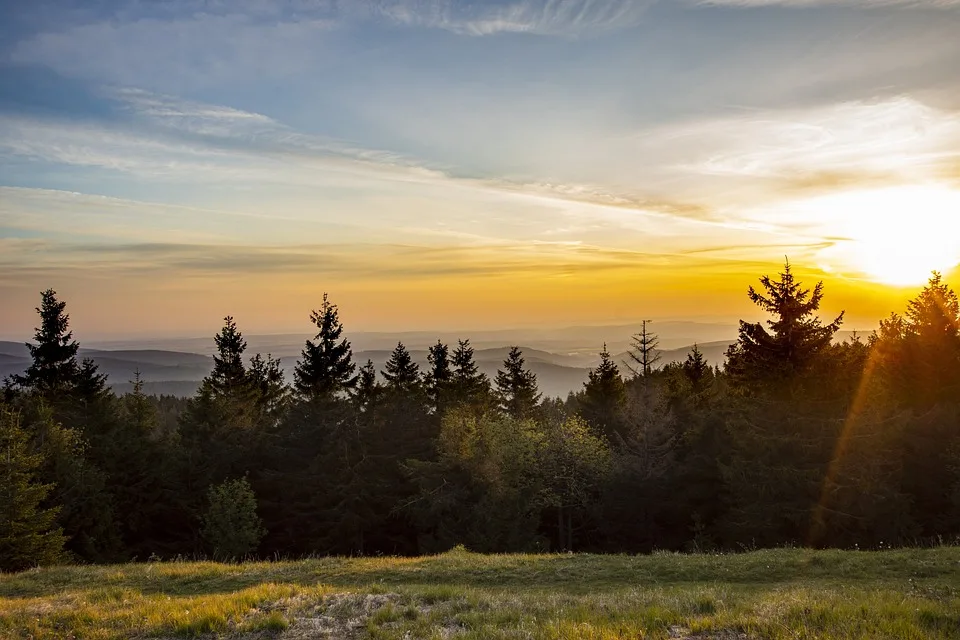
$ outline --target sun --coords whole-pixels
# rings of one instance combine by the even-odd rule
[[[948,271],[960,264],[960,191],[943,186],[908,186],[849,192],[823,197],[810,202],[810,211],[817,216],[834,243],[826,257],[836,271],[857,272],[874,281],[894,286],[911,286],[925,283],[933,270]]]

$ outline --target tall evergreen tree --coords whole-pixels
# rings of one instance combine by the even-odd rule
[[[659,346],[659,336],[648,328],[652,321],[644,320],[641,324],[641,331],[631,337],[632,345],[628,352],[630,362],[626,363],[635,378],[646,379],[653,373],[662,357],[658,350]]]
[[[501,410],[517,419],[532,417],[542,395],[538,391],[536,375],[525,368],[521,349],[517,346],[512,346],[503,364],[503,369],[498,370],[495,383]]]
[[[688,381],[695,396],[703,392],[709,384],[712,377],[712,370],[707,362],[705,357],[697,344],[695,343],[681,366],[682,372]]]
[[[788,260],[778,281],[766,276],[760,278],[765,294],[749,286],[748,295],[752,302],[775,318],[767,321],[769,330],[760,323],[740,322],[738,341],[727,351],[727,372],[742,385],[775,385],[807,371],[816,358],[823,353],[842,324],[844,313],[825,326],[815,314],[823,298],[823,281],[819,282],[812,290],[804,288],[795,278]]]
[[[375,402],[379,394],[380,386],[377,380],[377,372],[372,360],[368,359],[366,363],[360,368],[355,393],[355,399],[361,410],[366,409]]]
[[[490,382],[486,375],[480,371],[474,357],[474,351],[468,339],[458,341],[457,347],[453,352],[451,360],[453,370],[451,380],[451,393],[453,401],[466,404],[481,404],[486,402],[490,393]]]
[[[580,414],[586,422],[598,432],[604,434],[610,440],[616,439],[622,419],[622,414],[626,398],[626,390],[618,368],[604,344],[603,349],[600,353],[601,361],[597,367],[589,371],[580,400]]]
[[[33,566],[52,564],[62,559],[65,540],[62,529],[55,524],[58,508],[46,508],[43,503],[52,489],[52,485],[39,482],[38,475],[42,462],[41,455],[30,453],[28,433],[20,427],[19,416],[5,406],[0,405],[0,571],[10,572],[23,570]]]
[[[69,328],[69,316],[65,311],[66,302],[58,300],[56,293],[52,288],[41,292],[41,305],[35,309],[40,317],[40,326],[36,328],[34,339],[36,344],[26,343],[32,360],[31,364],[23,375],[16,374],[7,379],[7,384],[42,392],[72,390],[76,383],[79,371],[79,366],[76,358],[80,345],[73,339],[73,335]]]
[[[419,367],[412,359],[410,354],[402,343],[399,341],[385,365],[385,369],[381,372],[386,382],[386,388],[396,392],[420,391],[422,382]]]
[[[226,316],[221,330],[214,338],[217,350],[213,357],[215,367],[206,379],[214,394],[218,396],[228,396],[245,387],[248,381],[246,369],[243,362],[243,355],[246,349],[247,345],[232,316]]]
[[[314,342],[308,340],[302,352],[302,358],[297,364],[295,370],[294,385],[297,392],[306,399],[330,399],[353,389],[357,380],[354,374],[356,367],[352,360],[352,351],[350,342],[342,337],[343,327],[340,321],[337,306],[329,301],[328,295],[324,293],[321,308],[313,311],[310,318],[318,330]]]
[[[437,344],[430,347],[428,353],[428,362],[430,366],[425,381],[430,402],[434,411],[441,412],[449,399],[452,384],[453,372],[450,365],[449,350],[447,345],[438,340]]]
[[[248,381],[256,396],[256,402],[263,416],[273,423],[279,418],[280,414],[289,402],[289,389],[285,382],[280,360],[273,358],[270,353],[265,358],[258,352],[250,361],[250,365],[247,372]]]

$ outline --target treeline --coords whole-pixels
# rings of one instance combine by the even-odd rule
[[[64,304],[52,290],[43,291],[30,369],[5,381],[0,423],[0,568],[8,570],[61,561],[101,562],[201,554],[219,557],[429,553],[461,544],[476,551],[548,551],[644,552],[654,549],[698,550],[736,549],[790,544],[866,548],[958,539],[960,532],[960,308],[956,294],[935,274],[902,315],[891,314],[869,338],[835,342],[843,317],[821,322],[822,282],[809,290],[796,281],[788,263],[777,278],[763,277],[749,298],[772,317],[765,325],[742,322],[723,369],[709,366],[695,346],[684,363],[658,366],[655,336],[644,322],[624,372],[606,352],[581,391],[564,400],[542,397],[519,349],[514,347],[493,381],[478,371],[469,341],[431,346],[425,372],[399,343],[382,371],[355,363],[335,306],[325,297],[311,317],[317,337],[306,342],[292,381],[285,381],[278,359],[248,354],[242,333],[230,316],[217,336],[213,370],[190,400],[147,397],[136,380],[133,392],[117,398],[91,361],[79,361]]]

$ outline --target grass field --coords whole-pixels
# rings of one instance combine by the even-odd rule
[[[205,637],[254,638],[535,638],[539,639],[686,638],[690,639],[795,638],[960,638],[960,547],[875,552],[774,550],[732,555],[682,555],[663,553],[646,556],[531,555],[482,556],[457,549],[439,556],[412,558],[316,559],[294,562],[230,564],[182,562],[52,568],[0,575],[0,636],[15,638],[144,638]]]

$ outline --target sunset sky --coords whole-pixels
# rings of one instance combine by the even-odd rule
[[[53,286],[68,303],[78,336],[190,335],[214,332],[228,312],[249,332],[308,331],[307,316],[327,290],[352,329],[406,330],[621,323],[647,318],[730,320],[756,316],[744,290],[789,257],[806,281],[826,280],[826,313],[847,309],[850,328],[870,327],[913,295],[932,269],[943,270],[956,287],[960,245],[960,0],[610,0],[404,0],[14,1],[0,3],[0,339],[29,338],[41,289]]]

